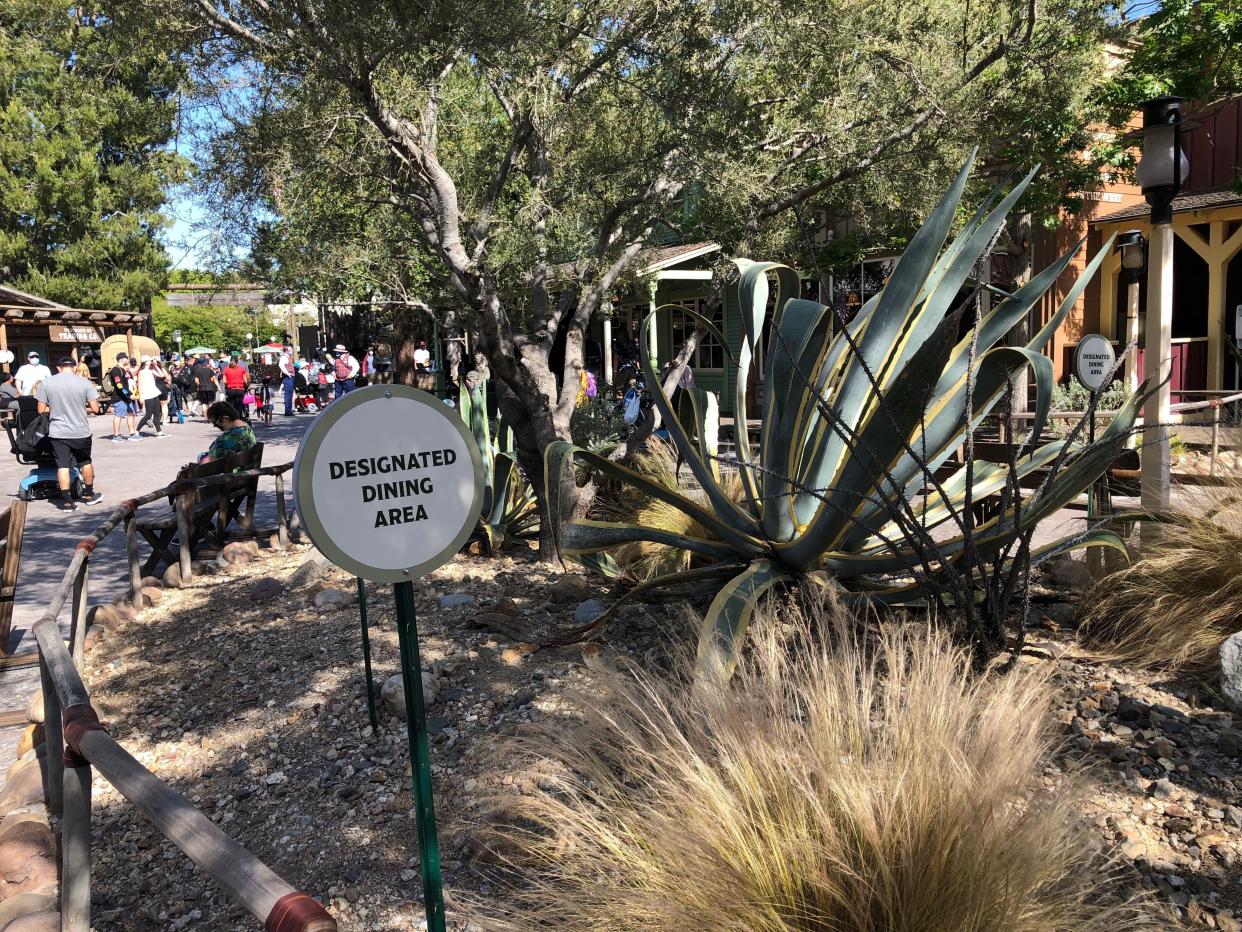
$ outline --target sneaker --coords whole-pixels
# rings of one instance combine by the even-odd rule
[[[78,507],[76,502],[67,497],[62,497],[57,501],[57,506],[61,511],[68,512],[75,511]]]
[[[139,433],[135,432],[128,436],[128,441],[134,442],[142,440],[143,436]]]
[[[99,492],[93,490],[85,491],[78,497],[77,501],[87,505],[92,505],[101,501],[103,497]]]
[[[122,443],[126,442],[127,438],[123,435],[114,435],[110,438],[112,443]]]
[[[154,435],[155,437],[164,438],[170,435],[161,430]]]

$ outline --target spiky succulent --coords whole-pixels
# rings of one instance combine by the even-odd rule
[[[647,541],[685,549],[696,556],[690,569],[644,583],[642,589],[706,578],[725,582],[707,610],[698,648],[702,672],[731,672],[756,602],[772,586],[813,574],[850,593],[892,605],[921,605],[958,585],[953,602],[962,603],[960,580],[980,588],[979,559],[1010,560],[1013,543],[1022,543],[1021,559],[1037,560],[1085,544],[1121,545],[1116,536],[1099,529],[1028,552],[1033,527],[1088,488],[1111,464],[1132,428],[1140,398],[1132,396],[1093,445],[1069,439],[1039,444],[1053,388],[1053,364],[1041,351],[1083,292],[1112,243],[1090,261],[1054,314],[1026,345],[1003,345],[1003,340],[1051,288],[1083,242],[991,308],[963,321],[975,269],[1035,173],[1007,192],[995,189],[951,242],[948,237],[971,170],[969,162],[910,243],[884,287],[846,326],[838,326],[828,306],[800,298],[799,276],[784,265],[737,260],[744,339],[734,365],[737,463],[744,494],[740,502],[724,493],[716,444],[718,419],[715,395],[689,388],[678,413],[663,392],[646,348],[656,313],[643,321],[642,364],[664,422],[700,493],[688,496],[566,441],[545,450],[549,514],[558,514],[559,478],[571,460],[682,510],[709,534],[695,538],[622,521],[574,520],[557,530],[561,552],[607,573],[619,572],[607,551],[628,542]],[[1021,370],[1029,370],[1035,387],[1034,427],[1011,464],[972,461],[946,477],[941,468],[1005,395]],[[758,456],[746,444],[749,376],[767,311],[771,278],[776,286],[766,350]],[[973,524],[969,506],[996,495],[995,515]],[[1046,476],[1038,489],[1023,497],[1016,484],[1038,473]]]
[[[484,469],[484,489],[482,509],[477,529],[469,541],[482,543],[488,554],[494,554],[505,540],[530,539],[538,536],[539,520],[534,490],[518,463],[514,452],[512,431],[498,418],[493,438],[488,416],[486,383],[477,373],[471,372],[461,382],[459,393],[459,410],[464,421],[474,437],[480,451]]]

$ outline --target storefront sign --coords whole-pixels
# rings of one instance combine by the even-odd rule
[[[51,342],[68,343],[101,343],[103,339],[102,335],[97,327],[89,325],[60,325],[54,324],[49,326],[49,338]]]
[[[1116,356],[1111,341],[1099,334],[1091,334],[1083,337],[1078,343],[1075,355],[1075,373],[1082,384],[1091,392],[1098,392],[1105,386],[1111,377],[1116,360]]]
[[[483,473],[479,450],[457,413],[427,393],[402,385],[375,385],[354,391],[331,403],[309,429],[298,450],[293,471],[297,510],[313,542],[331,561],[361,578],[381,582],[400,582],[418,578],[453,558],[477,524],[482,501]]]

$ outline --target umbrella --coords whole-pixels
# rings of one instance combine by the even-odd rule
[[[191,355],[216,354],[217,350],[213,348],[203,347],[202,346],[186,349],[182,352],[186,355]]]

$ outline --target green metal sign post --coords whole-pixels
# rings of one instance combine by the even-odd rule
[[[394,593],[409,745],[423,896],[429,932],[445,932],[446,924],[440,856],[432,793],[432,780],[420,658],[412,582],[394,583]]]
[[[362,577],[357,577],[357,583],[360,611],[361,638],[364,651],[364,662],[369,718],[373,730],[378,729],[378,722],[374,694],[371,654],[369,638],[369,626],[367,612],[366,591],[365,582]]]
[[[480,451],[458,414],[429,394],[405,385],[370,385],[338,399],[316,418],[300,443],[293,471],[297,513],[314,544],[329,560],[357,577],[369,712],[373,726],[377,726],[365,583],[393,583],[423,894],[428,932],[445,932],[446,920],[438,836],[435,822],[428,734],[412,582],[452,560],[477,526],[483,498],[484,474]]]

